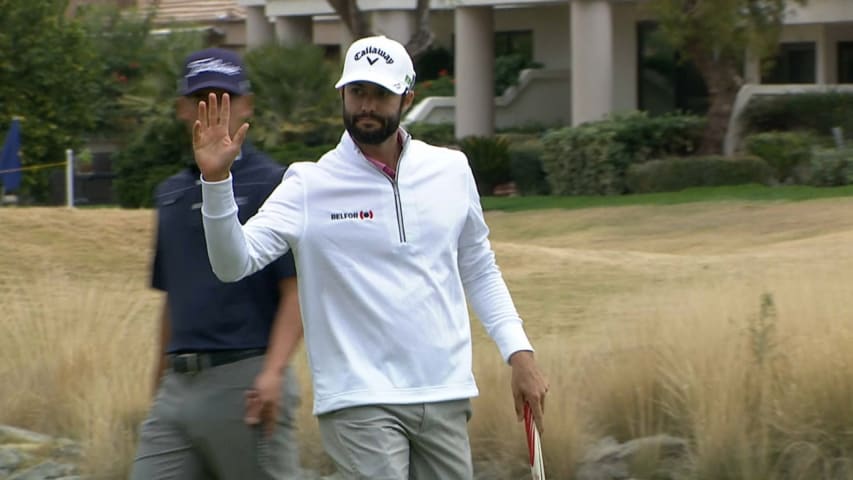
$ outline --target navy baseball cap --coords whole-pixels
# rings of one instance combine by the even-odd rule
[[[195,52],[187,56],[182,77],[179,81],[179,95],[188,96],[205,89],[221,89],[236,95],[242,95],[250,92],[250,83],[246,75],[242,61],[236,53],[228,50],[217,48],[210,48]]]

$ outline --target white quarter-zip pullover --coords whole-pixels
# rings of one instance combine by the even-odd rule
[[[242,227],[237,218],[230,178],[220,182],[204,182],[202,211],[208,252],[214,272],[222,281],[235,281],[258,270],[292,248],[299,277],[299,294],[314,389],[314,414],[321,414],[342,408],[370,404],[408,404],[470,398],[478,394],[472,371],[472,347],[466,296],[506,361],[516,351],[532,349],[495,260],[472,173],[463,153],[413,140],[406,134],[395,180],[372,166],[346,132],[337,147],[315,163],[307,162],[290,165],[281,183],[254,217]]]

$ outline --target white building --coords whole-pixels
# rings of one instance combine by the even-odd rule
[[[453,50],[457,97],[424,102],[410,114],[423,121],[455,120],[457,137],[491,134],[498,127],[528,123],[552,124],[576,124],[600,118],[608,113],[638,109],[659,110],[691,108],[699,99],[691,93],[696,81],[687,70],[672,62],[661,67],[661,58],[672,54],[655,47],[653,19],[644,11],[642,0],[432,0],[431,24],[437,43]],[[774,71],[762,77],[756,61],[746,65],[746,77],[749,83],[772,83],[853,84],[853,0],[810,0],[807,7],[792,8],[782,35],[779,60]],[[277,40],[286,43],[306,40],[343,52],[352,40],[325,0],[237,0],[247,10],[247,46]],[[532,47],[532,58],[544,66],[541,70],[523,72],[519,85],[495,99],[492,92],[495,39],[500,42],[517,40]],[[372,17],[373,30],[405,43],[414,31],[415,0],[359,0],[359,6]]]

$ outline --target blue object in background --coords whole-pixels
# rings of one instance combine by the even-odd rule
[[[6,193],[10,193],[19,189],[21,184],[22,174],[20,170],[21,166],[19,153],[21,146],[20,123],[19,119],[13,119],[3,145],[2,153],[0,153],[0,169],[2,180],[3,188]]]

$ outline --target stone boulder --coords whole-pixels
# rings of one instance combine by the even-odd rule
[[[16,427],[0,425],[0,478],[11,480],[83,480],[78,475],[82,450],[79,445],[68,439],[56,438]]]
[[[607,437],[601,440],[590,449],[582,459],[576,472],[576,480],[633,480],[631,467],[646,460],[653,459],[665,468],[673,468],[688,456],[688,443],[683,439],[665,435],[656,435],[635,439],[621,444],[611,437]],[[664,478],[661,471],[655,478]]]

